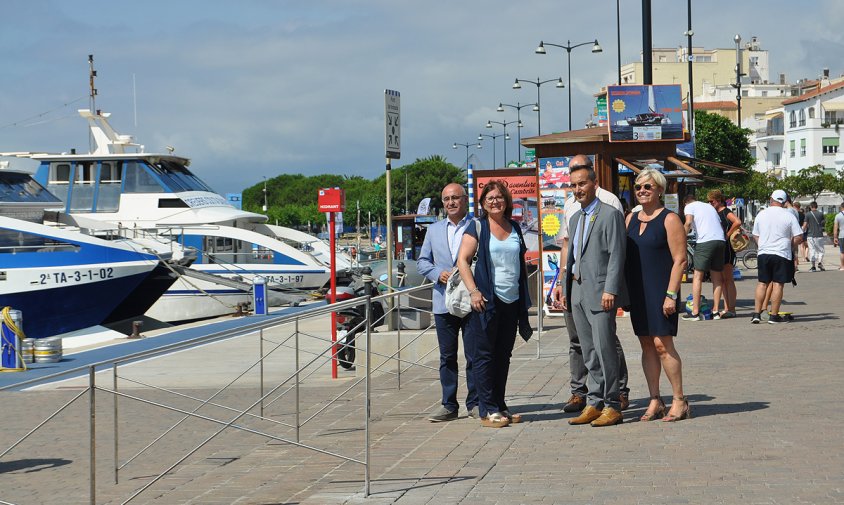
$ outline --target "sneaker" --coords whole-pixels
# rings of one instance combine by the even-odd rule
[[[776,324],[785,322],[784,318],[778,314],[774,315],[770,315],[768,321],[769,324]]]
[[[825,266],[824,268],[823,264],[818,264],[818,267],[820,271],[825,271]]]
[[[474,419],[478,419],[480,418],[479,411],[479,407],[477,406],[471,407],[473,408],[468,409],[468,417]]]
[[[722,318],[721,313],[714,313],[712,319],[715,320],[720,320]]]
[[[759,313],[752,313],[752,317],[751,322],[753,324],[759,324],[761,321],[761,314]]]
[[[697,314],[685,314],[682,318],[683,320],[688,321],[704,321],[705,319],[703,315],[699,313]]]
[[[457,410],[452,411],[441,405],[438,409],[433,412],[427,419],[431,422],[442,422],[454,420],[458,419],[458,414]]]
[[[817,270],[815,266],[812,266],[809,271],[812,272],[817,272]]]
[[[720,318],[723,319],[730,319],[736,317],[735,313],[731,311],[724,311],[724,312],[720,314]]]

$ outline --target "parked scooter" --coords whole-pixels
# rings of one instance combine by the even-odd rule
[[[366,306],[362,304],[338,311],[336,316],[338,349],[337,356],[339,364],[345,369],[354,371],[355,349],[355,338],[360,331],[365,330]],[[352,281],[349,285],[337,288],[337,301],[343,301],[359,297],[367,296],[366,285],[362,279],[364,274],[371,276],[372,271],[368,266],[353,272],[351,274]],[[370,327],[372,328],[383,325],[385,321],[385,310],[382,302],[377,301],[372,303]],[[370,290],[368,294],[374,297],[379,295],[378,290],[374,285],[370,285]]]

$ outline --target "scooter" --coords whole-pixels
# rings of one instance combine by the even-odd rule
[[[355,338],[360,331],[365,330],[366,308],[363,304],[338,311],[336,317],[338,350],[337,354],[338,362],[345,370],[354,370],[355,350]],[[337,294],[336,298],[338,302],[355,298],[367,296],[366,285],[362,280],[362,274],[371,275],[371,269],[365,267],[359,271],[351,273],[352,281],[349,285],[337,288]],[[385,324],[385,310],[382,302],[378,301],[372,303],[370,329]],[[373,284],[368,294],[374,297],[379,295],[377,288]]]

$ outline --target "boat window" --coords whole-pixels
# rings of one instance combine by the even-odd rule
[[[194,191],[201,191],[214,192],[211,188],[200,179],[190,172],[187,167],[174,161],[165,159],[160,161],[154,165],[156,172],[168,188],[173,192]]]
[[[70,207],[71,211],[90,212],[93,208],[93,202],[96,178],[95,177],[96,163],[88,161],[78,161],[75,165],[73,186],[70,191],[70,197],[71,203]]]
[[[79,247],[73,244],[54,240],[56,239],[20,230],[4,228],[0,228],[0,254],[5,253],[48,252],[71,252],[78,251]]]
[[[125,181],[124,187],[125,193],[159,193],[164,192],[164,188],[148,170],[149,165],[136,160],[129,160],[124,162],[123,167],[123,173]]]
[[[96,212],[113,212],[118,211],[122,180],[122,167],[121,162],[117,161],[100,161],[99,186],[97,194]]]
[[[71,167],[70,163],[59,163],[53,162],[50,166],[47,189],[63,202],[67,201],[68,190],[70,181]]]
[[[0,201],[5,202],[58,202],[60,201],[51,194],[42,186],[27,174],[10,172],[4,172],[0,174]]]
[[[274,261],[274,252],[272,249],[256,244],[247,243],[248,246],[251,246],[252,256],[250,262],[255,263],[272,264]]]

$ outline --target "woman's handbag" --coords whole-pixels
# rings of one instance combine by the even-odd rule
[[[471,294],[462,280],[460,274],[458,267],[455,266],[447,281],[445,291],[445,302],[446,308],[449,314],[462,318],[472,312],[471,301]],[[476,232],[479,241],[480,233],[480,222],[475,220]],[[474,257],[471,267],[472,272],[474,273],[477,256]]]
[[[749,240],[747,236],[743,234],[740,228],[738,228],[730,235],[729,240],[731,246],[734,252],[738,253],[746,249],[749,244]]]

